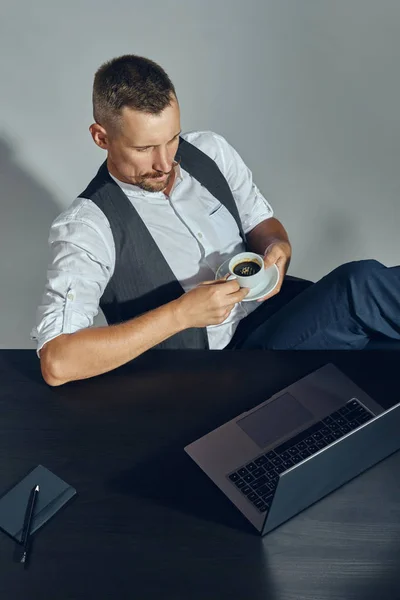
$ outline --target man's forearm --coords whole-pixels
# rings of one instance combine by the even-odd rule
[[[177,317],[175,306],[177,302],[173,301],[169,303],[133,319],[116,325],[83,329],[71,334],[63,334],[46,343],[40,353],[41,366],[44,379],[50,386],[58,386],[70,381],[89,378],[112,370],[132,360],[155,345],[184,329]]]
[[[272,217],[263,221],[247,234],[247,241],[249,250],[263,256],[265,251],[271,243],[280,241],[287,244],[289,256],[286,266],[286,271],[289,266],[291,254],[291,245],[286,231],[280,221],[273,217]]]

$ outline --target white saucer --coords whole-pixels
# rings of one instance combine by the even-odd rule
[[[266,270],[266,282],[249,291],[248,295],[242,300],[243,302],[250,301],[255,301],[264,297],[271,293],[275,288],[278,284],[280,275],[278,267],[274,264]],[[228,267],[230,260],[229,258],[218,268],[214,279],[220,279],[229,273]]]

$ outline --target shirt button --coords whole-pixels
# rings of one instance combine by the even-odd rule
[[[201,232],[199,232],[198,235],[199,238],[201,239],[203,237]]]
[[[68,300],[73,300],[74,296],[72,292],[69,292],[67,295]]]

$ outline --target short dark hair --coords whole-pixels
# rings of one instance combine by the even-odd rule
[[[111,127],[117,126],[122,108],[126,106],[138,111],[158,115],[170,104],[173,97],[177,98],[174,86],[164,69],[153,61],[144,57],[135,55],[125,55],[113,59],[101,65],[95,73],[92,98],[93,104],[93,116],[95,121],[102,126],[111,125]]]

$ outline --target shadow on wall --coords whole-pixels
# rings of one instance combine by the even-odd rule
[[[0,205],[1,209],[0,226],[0,349],[15,348],[36,348],[35,342],[30,339],[30,333],[36,322],[36,310],[41,300],[46,281],[46,275],[49,258],[48,240],[50,225],[62,210],[55,199],[48,190],[19,164],[12,143],[4,137],[0,137],[0,172],[1,192]],[[100,309],[93,325],[107,324]]]
[[[1,255],[0,268],[0,348],[31,348],[35,347],[29,336],[31,330],[35,323],[36,309],[44,289],[48,257],[48,248],[47,243],[50,224],[60,211],[55,200],[42,184],[36,180],[19,165],[10,141],[0,137],[1,218],[0,223],[0,251]]]

